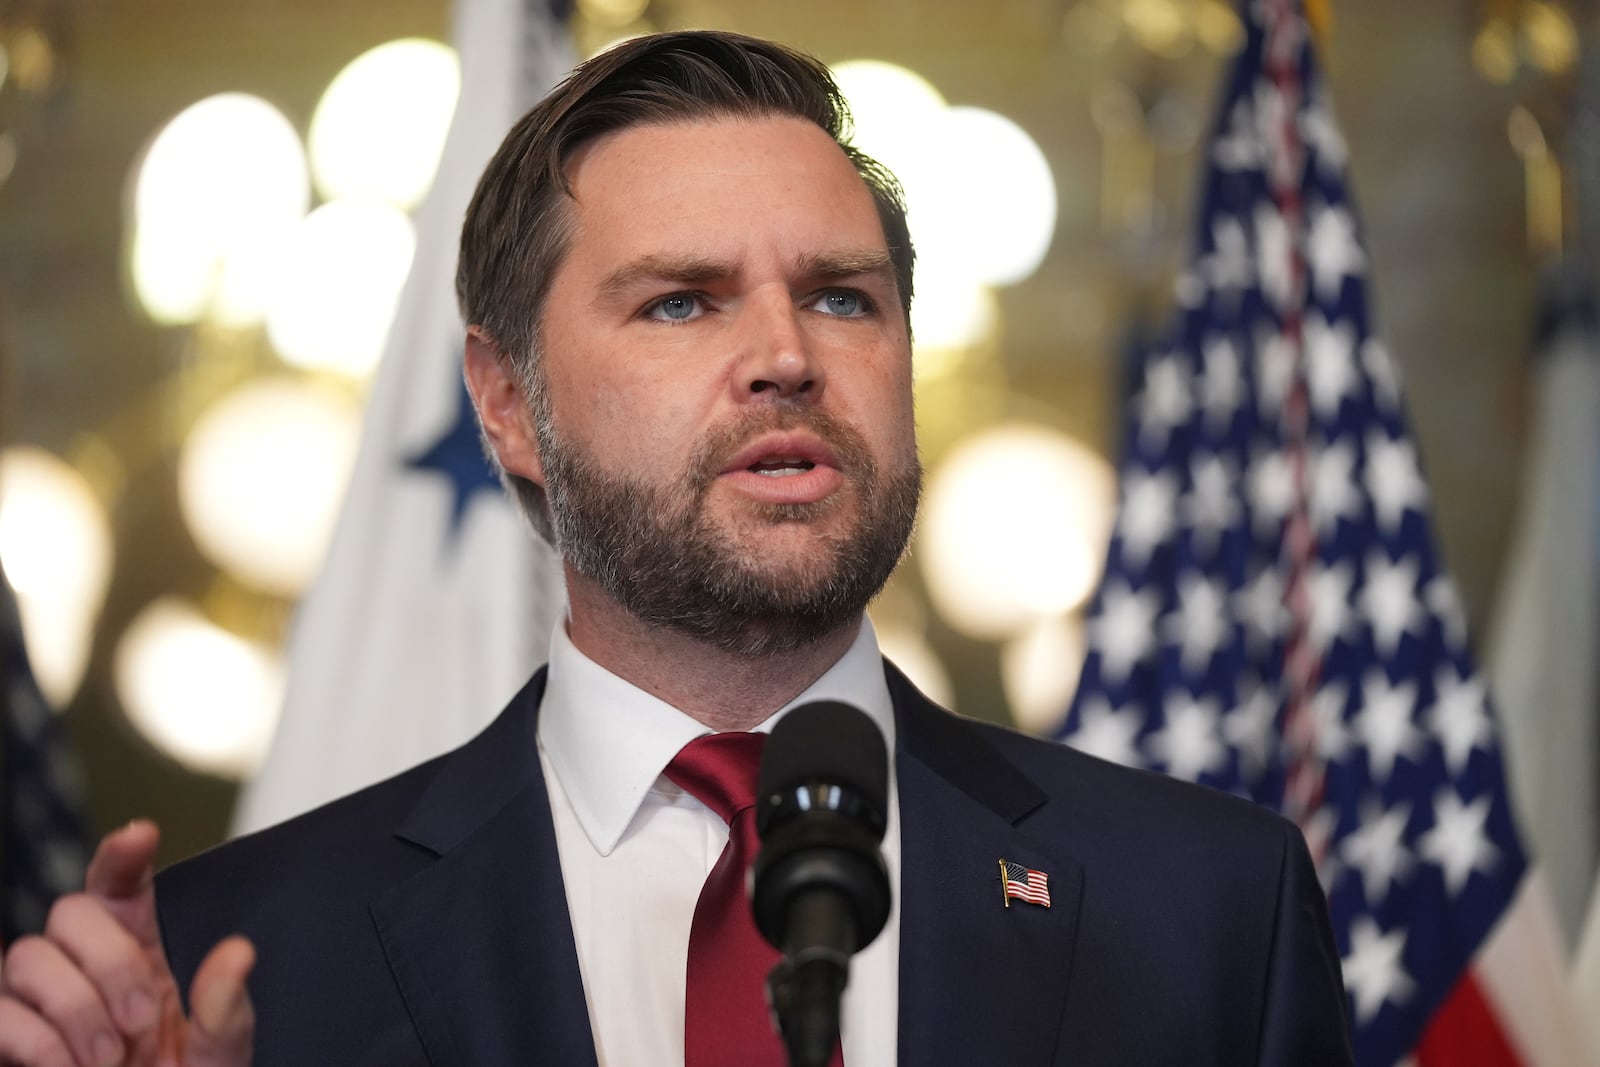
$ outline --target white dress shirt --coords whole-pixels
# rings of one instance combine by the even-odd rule
[[[538,723],[539,754],[547,783],[572,927],[600,1067],[682,1067],[687,950],[694,909],[703,883],[726,844],[728,828],[716,814],[660,773],[687,742],[712,730],[584,657],[559,625],[552,636],[548,677]],[[853,960],[840,1018],[844,1063],[858,1067],[893,1067],[897,1049],[900,859],[897,796],[891,759],[884,855],[894,904],[883,932]],[[882,730],[890,754],[894,751],[895,721],[874,631],[864,617],[860,634],[846,654],[812,685],[755,729],[766,733],[792,707],[824,698],[862,708]]]

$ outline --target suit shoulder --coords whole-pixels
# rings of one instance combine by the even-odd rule
[[[1275,832],[1289,823],[1278,814],[1244,798],[1145,769],[1124,766],[1081,751],[1066,744],[1030,736],[996,724],[972,722],[994,746],[1054,796],[1063,795],[1082,813],[1097,812],[1109,804],[1122,808],[1130,805],[1151,817],[1171,818],[1181,821],[1219,822]]]
[[[223,843],[178,862],[158,874],[157,883],[162,901],[178,903],[190,896],[226,894],[230,887],[246,888],[258,898],[264,885],[297,883],[404,846],[393,839],[393,830],[421,798],[447,757],[441,756],[278,824]]]

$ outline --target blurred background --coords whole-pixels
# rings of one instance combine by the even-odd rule
[[[100,829],[143,814],[163,823],[168,860],[224,837],[239,783],[260,763],[284,694],[287,626],[333,531],[387,326],[418,243],[411,216],[430,185],[460,82],[446,0],[0,0],[0,556],[18,593],[33,666],[83,763],[91,819]],[[1240,43],[1233,5],[1216,0],[814,0],[581,0],[563,14],[574,56],[646,30],[717,26],[780,39],[834,64],[855,107],[863,144],[898,170],[910,190],[919,250],[917,378],[929,496],[914,553],[873,611],[887,649],[957,709],[1048,734],[1065,715],[1082,650],[1080,614],[1098,576],[1112,514],[1125,352],[1165,322],[1174,270],[1190,236],[1200,161],[1225,60]],[[1435,530],[1477,633],[1495,612],[1529,431],[1531,358],[1541,267],[1576,227],[1555,160],[1594,130],[1577,129],[1580,47],[1597,29],[1587,5],[1526,0],[1336,0],[1309,5],[1364,227],[1378,326],[1407,384],[1409,414],[1433,491]]]

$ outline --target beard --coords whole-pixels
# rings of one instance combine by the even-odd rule
[[[855,622],[900,561],[913,529],[921,488],[921,468],[914,454],[887,474],[881,473],[860,434],[827,415],[810,409],[780,408],[752,411],[700,442],[682,475],[668,482],[652,482],[601,469],[590,454],[560,438],[536,389],[535,421],[557,547],[573,570],[593,581],[628,612],[650,626],[669,628],[738,655],[755,656],[794,651]],[[733,521],[756,547],[743,547],[709,512],[706,499],[729,459],[757,433],[805,428],[830,445],[846,478],[845,487],[825,500],[800,504],[748,503],[748,514]],[[761,528],[816,523],[853,504],[853,513],[838,531],[818,535],[814,551],[797,561],[760,557]]]

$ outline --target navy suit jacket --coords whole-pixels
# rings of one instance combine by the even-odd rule
[[[1320,890],[1299,831],[1279,817],[1223,794],[1110,764],[1063,747],[956,717],[929,702],[893,666],[886,668],[897,715],[897,767],[902,839],[899,1061],[902,1065],[1183,1065],[1318,1067],[1351,1062],[1339,963]],[[482,734],[448,755],[267,831],[226,844],[162,872],[156,889],[166,953],[183,989],[211,944],[240,931],[256,942],[260,960],[250,982],[258,1018],[258,1067],[594,1064],[595,1055],[535,736],[542,670]],[[1004,904],[997,861],[1002,858],[1048,873],[1052,905]]]

